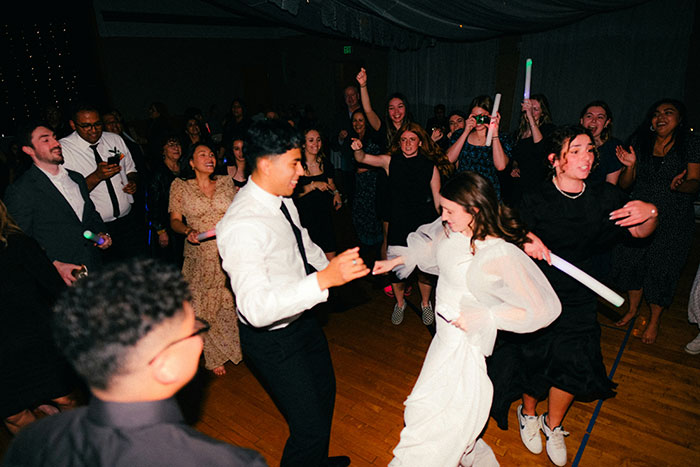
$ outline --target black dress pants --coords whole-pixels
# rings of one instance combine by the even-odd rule
[[[264,330],[251,327],[241,323],[239,327],[240,339],[244,358],[281,412],[289,426],[290,434],[283,452],[281,467],[321,467],[327,462],[331,427],[334,407],[336,386],[327,340],[317,320],[308,312],[286,327],[278,330]]]

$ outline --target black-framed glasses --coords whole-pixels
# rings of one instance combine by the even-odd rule
[[[91,129],[89,128],[95,129],[95,130],[103,127],[103,122],[101,121],[97,121],[99,122],[91,123],[76,123],[77,126],[83,129]]]
[[[176,340],[170,343],[161,350],[149,361],[148,365],[151,365],[156,358],[163,352],[174,345],[191,338],[196,336],[201,335],[209,331],[211,326],[207,321],[199,317],[195,317],[195,330],[190,334],[186,336]]]

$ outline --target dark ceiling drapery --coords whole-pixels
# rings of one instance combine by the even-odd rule
[[[555,28],[578,21],[595,14],[628,8],[650,0],[492,0],[466,1],[422,0],[254,0],[233,1],[219,0],[207,3],[216,3],[234,8],[242,3],[247,5],[247,13],[257,15],[316,32],[347,37],[377,45],[391,47],[402,50],[416,48],[437,39],[451,41],[472,42],[510,34],[523,34]]]

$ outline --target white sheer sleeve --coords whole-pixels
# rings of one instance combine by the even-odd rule
[[[545,276],[532,260],[516,246],[503,242],[497,245],[478,250],[468,271],[467,284],[475,298],[461,303],[460,312],[474,331],[479,330],[482,350],[486,356],[491,353],[498,329],[519,333],[529,333],[549,325],[558,317],[561,311],[560,301]]]
[[[435,248],[439,239],[445,235],[441,219],[439,217],[434,222],[420,226],[416,231],[408,235],[407,240],[407,247],[401,246],[389,245],[387,252],[388,259],[402,255],[404,263],[394,269],[398,277],[403,279],[409,276],[416,267],[427,273],[437,275],[439,271],[435,252]]]

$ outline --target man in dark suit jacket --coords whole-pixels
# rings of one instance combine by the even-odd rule
[[[26,234],[36,239],[44,249],[65,282],[69,285],[77,279],[72,272],[85,264],[88,271],[98,270],[101,264],[101,250],[111,246],[111,238],[104,232],[104,223],[90,198],[84,178],[78,173],[62,168],[63,158],[61,146],[52,130],[47,126],[31,123],[22,128],[19,137],[21,148],[33,161],[33,166],[7,189],[4,201],[10,214]],[[101,239],[101,245],[82,236],[89,229]]]

